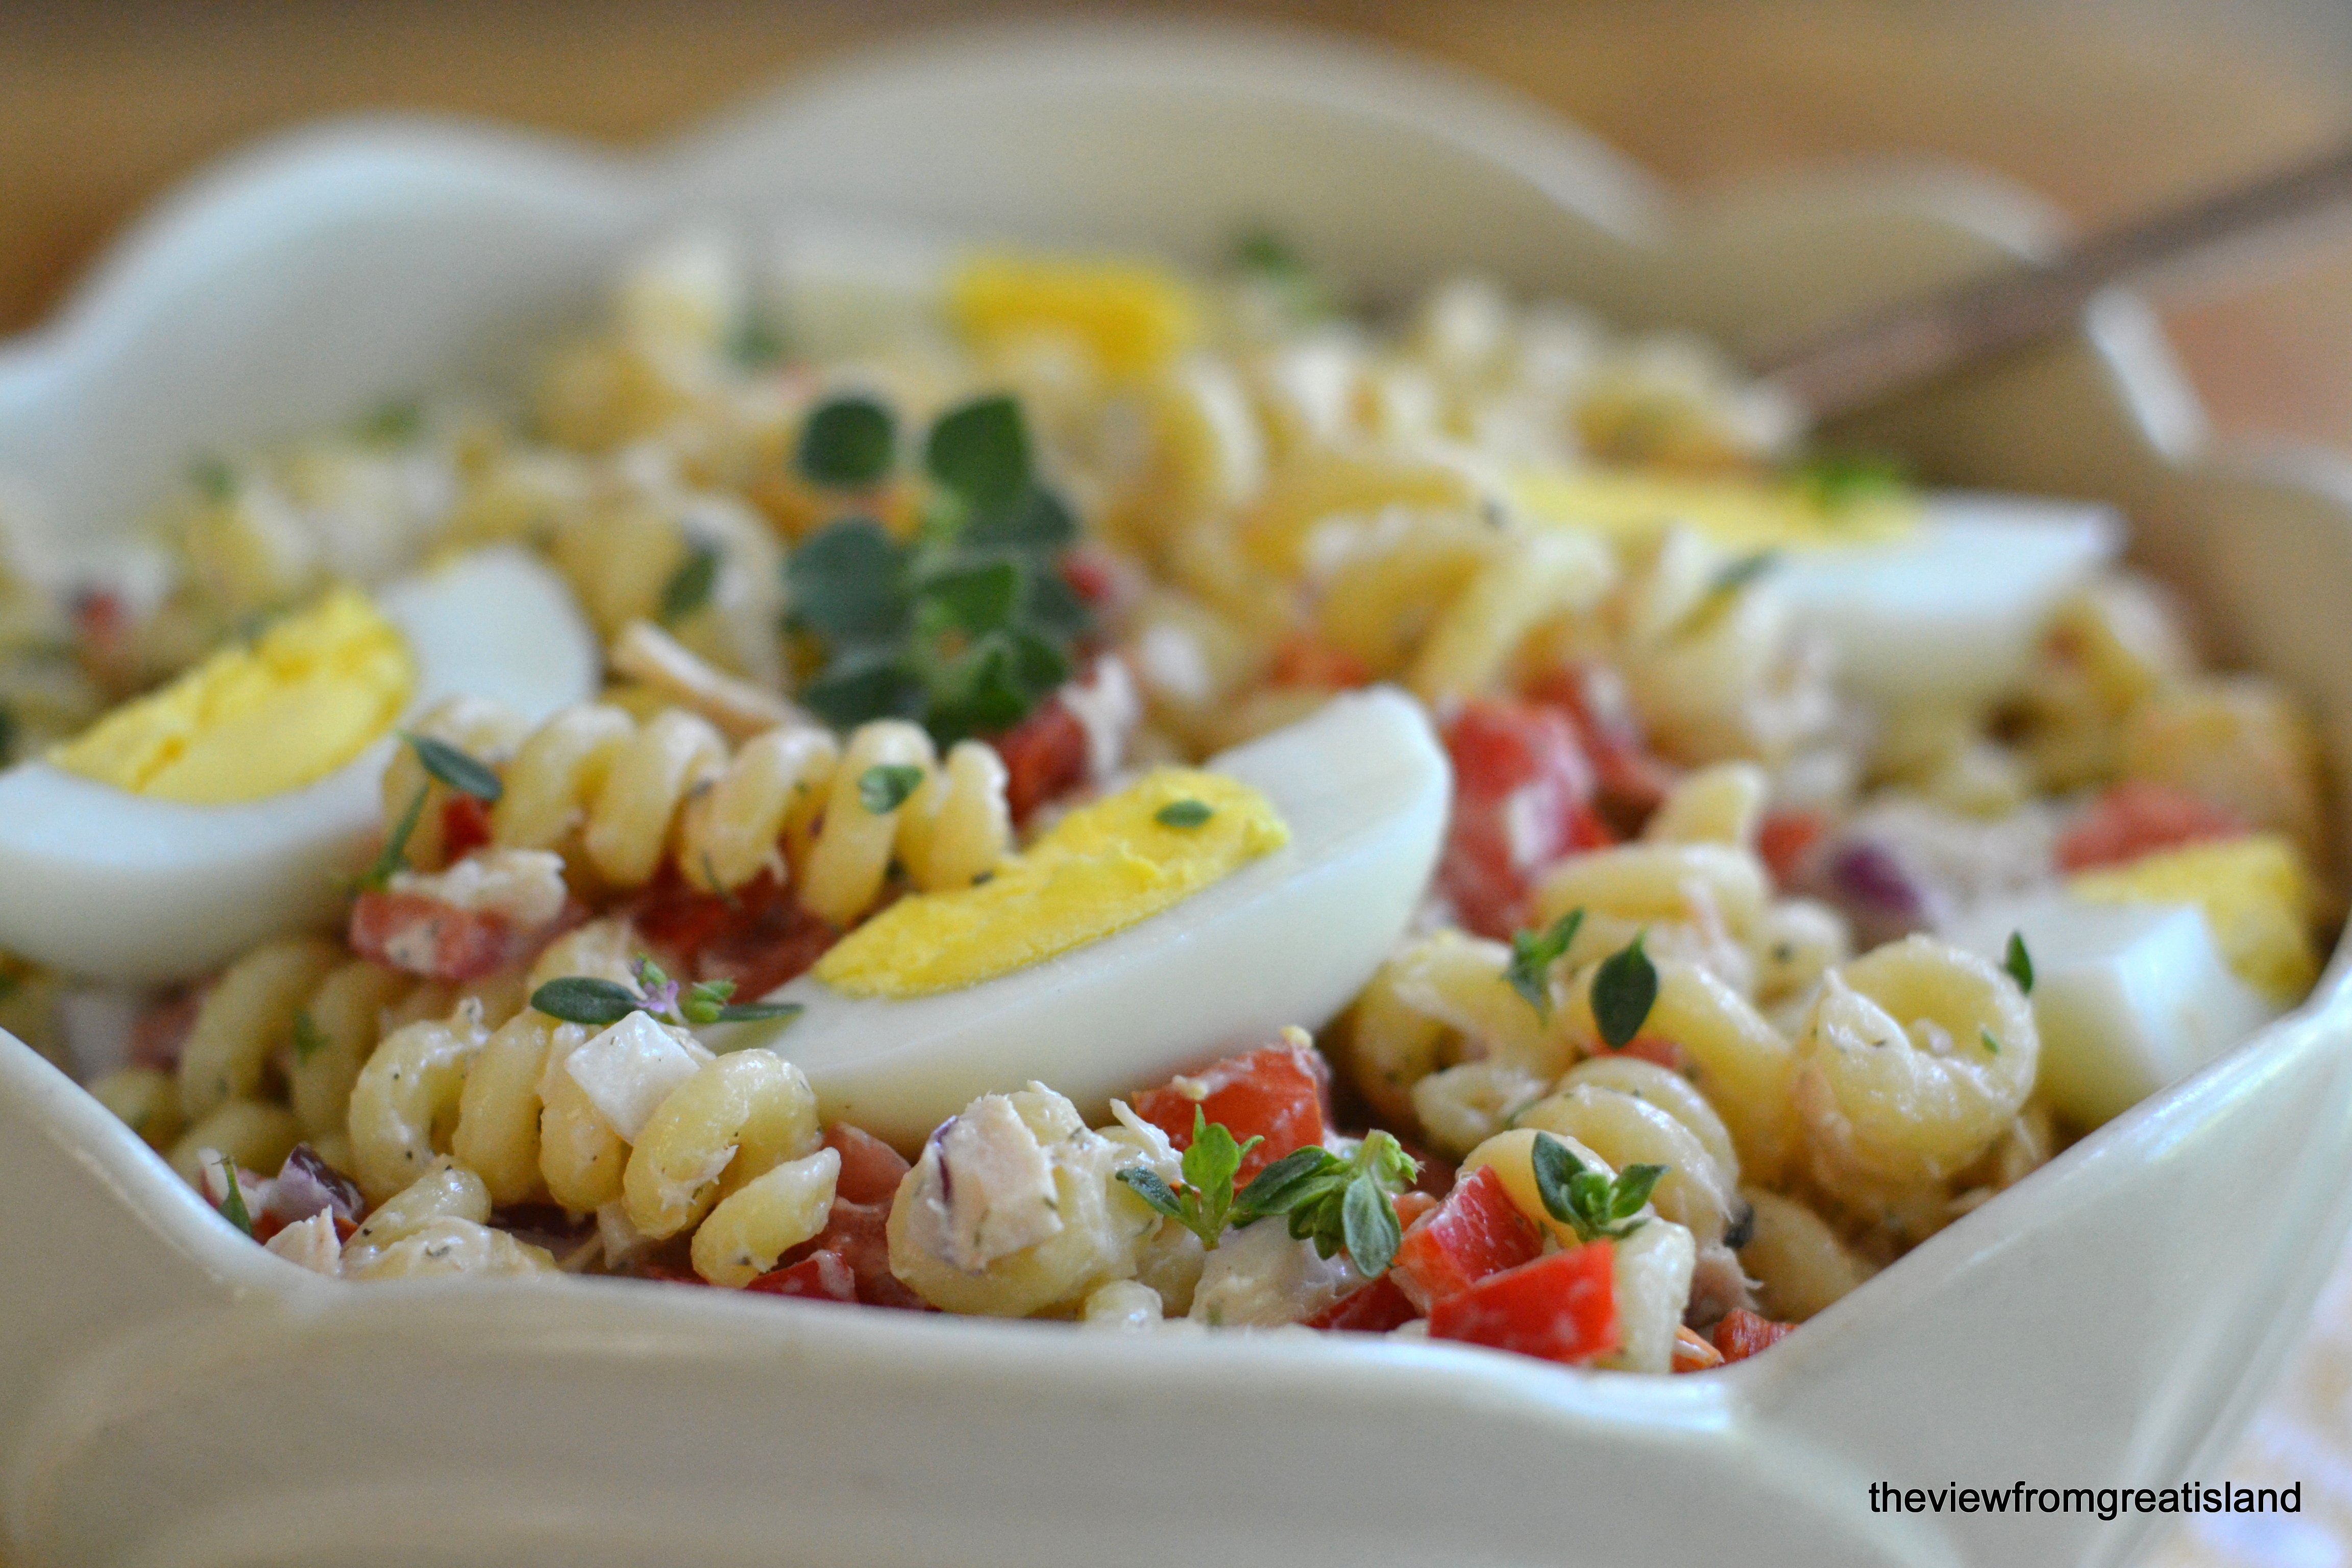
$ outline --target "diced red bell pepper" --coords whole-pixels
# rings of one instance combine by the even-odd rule
[[[1197,1109],[1209,1123],[1222,1123],[1241,1143],[1257,1136],[1265,1140],[1244,1158],[1235,1180],[1244,1184],[1269,1164],[1303,1147],[1322,1142],[1328,1123],[1329,1066],[1320,1053],[1310,1047],[1287,1041],[1216,1062],[1195,1075],[1185,1075],[1133,1097],[1132,1107],[1140,1117],[1165,1131],[1179,1150],[1190,1148]]]
[[[867,1305],[921,1310],[932,1310],[914,1291],[898,1280],[890,1269],[887,1229],[890,1202],[866,1203],[853,1202],[837,1195],[825,1227],[818,1236],[784,1254],[779,1260],[779,1270],[796,1266],[823,1252],[837,1255],[852,1275],[855,1300]]]
[[[1007,769],[1007,803],[1014,823],[1023,822],[1040,806],[1087,782],[1089,769],[1089,741],[1085,728],[1076,716],[1056,698],[1046,701],[1022,722],[992,742]]]
[[[1430,1312],[1430,1337],[1473,1343],[1570,1364],[1583,1364],[1617,1349],[1621,1342],[1615,1293],[1612,1243],[1601,1238],[1489,1275],[1435,1303]]]
[[[858,1300],[856,1277],[845,1256],[835,1250],[819,1250],[793,1264],[775,1268],[751,1280],[744,1288],[747,1291],[854,1303]]]
[[[1285,639],[1276,649],[1268,673],[1269,683],[1278,686],[1336,689],[1360,687],[1370,682],[1373,674],[1368,665],[1352,652],[1300,632]]]
[[[1685,1325],[1677,1325],[1670,1371],[1680,1373],[1711,1370],[1725,1363],[1723,1355],[1710,1342]]]
[[[1687,1055],[1677,1042],[1658,1036],[1639,1036],[1621,1048],[1612,1049],[1604,1047],[1600,1054],[1629,1056],[1646,1060],[1676,1073],[1684,1072],[1687,1065]]]
[[[2110,787],[2059,837],[2054,855],[2061,868],[2072,872],[2131,861],[2155,852],[2198,843],[2240,837],[2251,831],[2244,820],[2232,812],[2179,787],[2151,781],[2127,780]]]
[[[1557,709],[1502,700],[1478,700],[1466,703],[1445,727],[1444,738],[1456,778],[1453,815],[1436,883],[1466,926],[1483,935],[1505,940],[1522,921],[1524,901],[1536,874],[1563,856],[1612,844],[1613,837],[1593,809],[1596,780],[1571,719]]]
[[[803,908],[770,872],[726,894],[705,892],[686,883],[674,870],[667,870],[634,900],[625,912],[647,943],[695,981],[732,980],[741,1000],[758,1000],[811,967],[841,934],[826,921]]]
[[[1780,888],[1788,889],[1800,880],[1806,854],[1825,835],[1829,825],[1825,814],[1809,809],[1780,809],[1765,812],[1758,828],[1758,851]]]
[[[475,795],[453,793],[443,802],[441,813],[443,855],[446,863],[455,863],[478,848],[488,847],[492,841],[491,821],[488,805]]]
[[[835,1124],[825,1131],[823,1144],[840,1152],[842,1163],[836,1181],[836,1197],[856,1204],[889,1205],[910,1163],[886,1142],[861,1129],[846,1124]]]
[[[1519,1211],[1492,1168],[1481,1166],[1461,1180],[1437,1208],[1406,1228],[1390,1273],[1408,1299],[1423,1312],[1490,1275],[1524,1264],[1540,1254],[1542,1240],[1537,1227]]]
[[[1797,1324],[1771,1321],[1745,1309],[1734,1309],[1717,1323],[1713,1332],[1713,1343],[1727,1363],[1744,1360],[1771,1347],[1795,1331]]]
[[[1564,711],[1575,722],[1584,752],[1592,762],[1602,803],[1621,820],[1619,826],[1633,831],[1660,805],[1677,779],[1677,770],[1653,752],[1620,674],[1609,666],[1587,662],[1559,668],[1543,675],[1528,687],[1529,699]]]
[[[422,977],[460,983],[482,978],[501,967],[520,950],[516,931],[502,917],[457,907],[421,894],[372,889],[360,894],[353,906],[348,933],[349,945],[362,958]]]
[[[1338,1301],[1303,1321],[1307,1328],[1328,1331],[1380,1333],[1387,1332],[1421,1315],[1388,1274],[1383,1275],[1368,1285],[1358,1289]]]

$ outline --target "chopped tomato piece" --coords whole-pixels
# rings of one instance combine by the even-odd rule
[[[1828,819],[1822,812],[1806,809],[1769,810],[1763,815],[1758,829],[1758,852],[1770,871],[1777,885],[1786,889],[1800,879],[1806,853],[1827,833]]]
[[[491,822],[488,805],[476,795],[454,793],[444,801],[441,814],[443,849],[446,861],[452,864],[492,842]]]
[[[1488,1275],[1436,1302],[1430,1310],[1430,1337],[1473,1343],[1570,1364],[1583,1364],[1619,1348],[1620,1333],[1613,1274],[1613,1243],[1601,1238]]]
[[[740,1000],[757,1000],[812,967],[840,934],[824,920],[804,910],[771,872],[727,894],[709,893],[692,887],[667,869],[629,906],[628,916],[647,942],[695,980],[733,980]]]
[[[1448,839],[1437,876],[1437,884],[1466,925],[1483,935],[1505,940],[1521,921],[1524,901],[1536,874],[1565,855],[1610,845],[1613,837],[1593,809],[1595,778],[1571,719],[1558,710],[1497,700],[1466,703],[1446,726],[1444,737],[1455,774],[1455,794]]]
[[[1075,545],[1063,555],[1059,569],[1064,582],[1087,605],[1097,610],[1113,610],[1132,603],[1148,586],[1139,567],[1090,541]]]
[[[1268,679],[1276,686],[1333,689],[1356,688],[1369,683],[1373,676],[1370,667],[1357,655],[1301,632],[1286,638],[1274,654]]]
[[[890,1205],[910,1163],[887,1143],[861,1129],[846,1124],[836,1124],[824,1131],[824,1145],[840,1152],[842,1163],[836,1181],[836,1197],[852,1203]]]
[[[1576,724],[1584,750],[1592,762],[1602,802],[1623,821],[1620,825],[1633,832],[1660,805],[1676,780],[1677,771],[1652,752],[1621,676],[1606,665],[1586,663],[1559,668],[1538,679],[1529,689],[1530,699],[1564,710]]]
[[[1389,1331],[1421,1315],[1390,1276],[1385,1274],[1304,1321],[1307,1328],[1328,1331],[1380,1333]]]
[[[835,1250],[819,1250],[790,1266],[776,1268],[756,1278],[743,1287],[747,1291],[854,1303],[858,1300],[856,1277],[845,1257]]]
[[[1671,1371],[1677,1373],[1708,1370],[1724,1364],[1724,1355],[1709,1342],[1686,1326],[1677,1325]]]
[[[348,932],[349,944],[362,958],[426,978],[462,983],[478,979],[498,970],[520,951],[517,935],[508,921],[495,915],[462,909],[421,894],[370,889],[355,900]]]
[[[887,1226],[890,1202],[856,1203],[837,1195],[824,1229],[817,1237],[782,1256],[777,1271],[796,1266],[821,1253],[835,1253],[848,1269],[854,1282],[854,1300],[867,1305],[921,1310],[932,1310],[916,1293],[898,1280],[889,1268]]]
[[[1633,1057],[1646,1060],[1676,1073],[1684,1072],[1687,1065],[1687,1058],[1682,1047],[1675,1041],[1654,1036],[1639,1036],[1622,1047],[1612,1052],[1604,1048],[1601,1054],[1614,1054]]]
[[[668,1283],[707,1287],[709,1282],[703,1279],[690,1267],[668,1258],[654,1257],[642,1259],[636,1264],[636,1277]]]
[[[1523,1264],[1538,1256],[1542,1243],[1538,1228],[1520,1213],[1494,1171],[1483,1165],[1460,1182],[1437,1208],[1407,1228],[1389,1275],[1414,1305],[1425,1312],[1488,1276]]]
[[[1769,1320],[1745,1309],[1735,1309],[1717,1323],[1713,1333],[1713,1343],[1727,1363],[1744,1360],[1777,1343],[1795,1331],[1798,1325]]]
[[[1392,1202],[1402,1230],[1407,1228],[1426,1215],[1434,1211],[1442,1205],[1442,1199],[1425,1191],[1416,1189],[1401,1194]]]
[[[1066,705],[1057,699],[1048,700],[1018,725],[992,741],[1007,770],[1007,801],[1014,822],[1024,822],[1037,807],[1087,782],[1089,771],[1089,741],[1084,725]]]
[[[1223,1124],[1238,1142],[1265,1139],[1243,1162],[1235,1183],[1244,1184],[1270,1163],[1303,1147],[1322,1142],[1328,1120],[1329,1066],[1313,1047],[1288,1041],[1214,1063],[1196,1075],[1180,1075],[1167,1085],[1135,1095],[1131,1106],[1139,1116],[1166,1131],[1178,1150],[1190,1148],[1196,1108],[1208,1122]]]
[[[2131,861],[2155,852],[2196,843],[2242,837],[2251,830],[2237,814],[2176,786],[2146,780],[2126,780],[2109,788],[2059,838],[2054,854],[2060,868],[2070,872]]]

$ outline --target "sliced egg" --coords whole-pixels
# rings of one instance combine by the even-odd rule
[[[1283,1026],[1324,1024],[1360,988],[1409,921],[1434,866],[1450,804],[1451,773],[1422,708],[1396,690],[1377,689],[1338,698],[1309,718],[1212,759],[1203,770],[1246,784],[1273,805],[1288,840],[1174,904],[1097,940],[960,989],[902,998],[848,995],[807,974],[776,994],[805,1009],[795,1021],[711,1027],[702,1037],[717,1050],[765,1046],[796,1063],[816,1089],[825,1120],[848,1121],[908,1148],[977,1096],[1041,1079],[1067,1094],[1091,1121],[1104,1118],[1109,1100],[1243,1044],[1270,1040]]]
[[[2029,672],[2042,632],[2057,605],[2116,554],[2123,531],[2113,514],[2099,508],[2037,499],[1969,493],[1928,495],[1917,528],[1895,537],[1853,546],[1791,551],[1776,569],[1773,580],[1794,606],[1796,623],[1819,629],[1836,650],[1838,679],[1851,692],[1883,706],[1977,706],[2013,688]]]
[[[385,733],[309,784],[232,804],[194,804],[106,784],[41,759],[0,773],[0,947],[72,973],[125,982],[157,982],[200,974],[268,937],[330,920],[342,896],[341,880],[361,867],[379,822],[378,784],[395,739]],[[456,693],[496,699],[534,721],[594,692],[601,654],[567,587],[523,552],[500,549],[470,556],[387,587],[376,604],[407,645],[415,673],[404,710],[412,714]]]
[[[2013,931],[2023,938],[2034,972],[2032,1000],[2041,1037],[2040,1089],[2058,1111],[2081,1126],[2095,1127],[2218,1057],[2281,1011],[2231,971],[2200,910],[2186,903],[2103,904],[2052,894],[1973,910],[1947,933],[1960,946],[2000,963]]]
[[[1826,637],[1838,656],[1838,677],[1854,694],[1883,705],[1975,706],[2012,687],[2029,669],[2037,642],[2055,605],[2116,554],[2123,532],[2119,520],[2104,508],[2044,499],[1977,492],[1931,492],[1919,497],[1866,498],[1828,511],[1785,489],[1748,482],[1529,469],[1512,475],[1508,488],[1516,503],[1538,521],[1624,538],[1651,532],[1672,521],[1688,525],[1726,551],[1779,556],[1770,579],[1803,624]]]

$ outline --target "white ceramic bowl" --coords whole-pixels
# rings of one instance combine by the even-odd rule
[[[1868,1484],[2156,1485],[2210,1475],[2301,1323],[2347,1224],[2347,986],[2340,959],[2308,1005],[1942,1233],[1770,1355],[1706,1378],[1589,1374],[1467,1350],[1299,1335],[1140,1338],[786,1302],[637,1284],[347,1286],[302,1273],[236,1238],[99,1106],[13,1041],[0,1037],[0,1545],[16,1564],[765,1562],[1255,1563],[2116,1563],[2148,1528],[2134,1519],[1873,1516]],[[1916,170],[1843,175],[1688,211],[1576,133],[1480,87],[1384,57],[1288,39],[1056,30],[941,41],[839,68],[646,161],[614,161],[503,134],[394,120],[276,142],[202,180],[136,231],[52,328],[0,355],[0,466],[73,552],[101,555],[192,449],[299,429],[387,393],[480,372],[585,296],[629,237],[688,213],[753,225],[812,205],[983,232],[1213,254],[1241,220],[1272,219],[1353,277],[1395,290],[1465,262],[1637,322],[1681,321],[1741,342],[1971,270],[2049,232],[2032,203],[1969,177]],[[2352,676],[2333,636],[2352,596],[2352,481],[2315,459],[2204,454],[2195,409],[2142,310],[2120,298],[2095,310],[2088,331],[1877,415],[1857,435],[1905,449],[1942,481],[2113,498],[2132,512],[2143,558],[2193,590],[2230,655],[2290,679],[2322,711],[2341,768]]]

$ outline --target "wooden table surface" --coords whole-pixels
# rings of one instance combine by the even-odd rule
[[[2352,30],[2294,16],[2295,5],[2228,5],[2214,0],[1330,0],[1276,5],[1221,1],[1181,10],[1326,26],[1383,38],[1475,68],[1562,111],[1669,179],[1696,191],[1800,162],[1885,154],[1954,157],[2011,175],[2091,226],[2316,150],[2352,130]],[[418,108],[512,121],[622,145],[661,136],[751,92],[875,38],[982,15],[1075,14],[1069,5],[857,0],[640,5],[623,0],[519,0],[497,5],[377,0],[363,7],[318,0],[221,5],[185,0],[70,0],[0,6],[0,334],[37,323],[128,215],[207,158],[268,131],[326,114]],[[2295,266],[2166,313],[2221,433],[2352,443],[2352,231]],[[2233,1462],[2231,1475],[2304,1481],[2303,1517],[2169,1534],[2149,1560],[2168,1568],[2343,1568],[2352,1544],[2352,1273],[2333,1286],[2310,1342]],[[1119,15],[1167,15],[1180,7],[1125,5]]]

